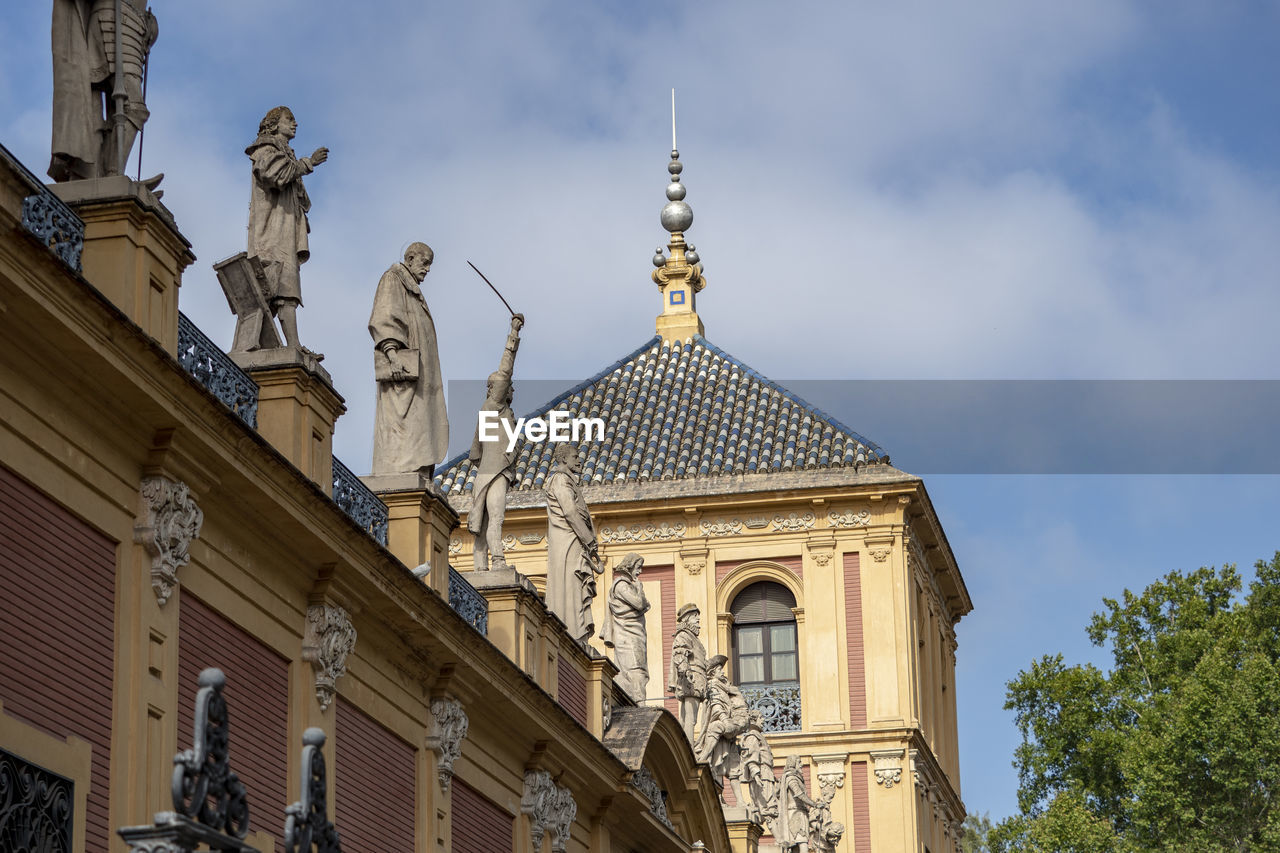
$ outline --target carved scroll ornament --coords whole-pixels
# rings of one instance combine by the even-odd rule
[[[521,812],[529,816],[532,848],[540,851],[544,836],[549,830],[551,834],[551,848],[554,853],[565,853],[572,824],[576,816],[577,806],[570,790],[555,784],[550,773],[545,770],[528,770],[525,775],[524,792],[521,803]]]
[[[153,589],[160,605],[165,605],[177,585],[177,570],[190,561],[189,547],[192,540],[198,537],[203,523],[203,513],[192,498],[187,484],[161,476],[150,476],[143,479],[140,488],[139,512],[134,529],[135,542],[142,545],[151,558],[150,570]]]
[[[357,633],[346,610],[338,605],[319,604],[308,607],[304,636],[302,655],[303,659],[310,662],[315,672],[316,697],[322,709],[327,709],[335,694],[337,680],[346,674],[346,660],[355,648]]]
[[[469,727],[469,719],[460,701],[450,697],[435,698],[431,703],[432,721],[426,744],[437,755],[438,777],[442,790],[448,792],[453,774],[453,764],[460,755],[462,742],[467,735]]]

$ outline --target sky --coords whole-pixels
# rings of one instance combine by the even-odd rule
[[[185,274],[180,306],[207,334],[229,346],[234,323],[210,265],[244,249],[249,183],[245,149],[267,109],[285,103],[298,117],[297,153],[328,146],[331,159],[310,176],[312,257],[302,270],[301,339],[325,358],[345,403],[334,452],[357,472],[369,469],[374,395],[366,317],[378,277],[414,239],[432,243],[437,258],[426,284],[447,380],[480,380],[497,365],[507,325],[505,309],[465,264],[472,260],[528,319],[515,377],[520,378],[577,382],[648,340],[659,305],[650,258],[667,236],[658,223],[670,150],[670,88],[677,88],[678,139],[697,246],[709,281],[697,304],[711,341],[771,378],[805,380],[1276,380],[1280,358],[1280,85],[1280,3],[975,0],[962,4],[848,2],[550,3],[537,0],[430,5],[407,0],[155,3],[161,36],[152,54],[142,172],[165,172],[164,198],[199,259]],[[1077,434],[1080,469],[1019,458],[1021,474],[1008,474],[1009,431],[911,410],[908,450],[895,453],[892,402],[852,386],[823,405],[925,479],[976,606],[957,628],[962,790],[968,810],[1000,818],[1016,810],[1015,726],[1003,707],[1005,683],[1043,653],[1106,663],[1083,630],[1103,597],[1143,587],[1167,571],[1233,562],[1243,569],[1279,548],[1280,478],[1229,466],[1168,464],[1169,454],[1199,461],[1234,438],[1233,416],[1255,444],[1267,437],[1253,410],[1190,395],[1184,409],[1214,409],[1212,449],[1193,420],[1159,466],[1127,451],[1113,464],[1110,448],[1142,445],[1141,437],[1096,425]],[[51,92],[48,3],[11,3],[0,21],[0,140],[37,174],[47,167]],[[950,473],[916,448],[930,433],[995,462]]]

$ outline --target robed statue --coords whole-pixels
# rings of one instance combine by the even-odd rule
[[[738,745],[738,737],[748,730],[750,710],[739,688],[731,682],[725,669],[728,658],[718,653],[707,661],[707,688],[705,704],[705,721],[695,752],[698,761],[709,764],[714,778],[721,786],[727,777],[739,803],[745,802],[740,784],[742,775],[741,754]],[[723,788],[720,797],[724,801]]]
[[[373,342],[377,389],[372,474],[419,473],[430,476],[447,452],[449,432],[435,327],[420,286],[429,270],[435,254],[425,243],[415,242],[406,249],[403,262],[394,264],[380,277],[368,326]]]
[[[158,37],[158,22],[143,0],[54,0],[52,18],[53,96],[50,177],[59,182],[123,174],[133,143],[150,115],[144,101],[144,79],[149,52]],[[158,182],[158,177],[145,182],[151,187]]]
[[[607,601],[604,624],[600,635],[606,646],[613,649],[615,663],[620,671],[614,681],[621,686],[636,703],[645,701],[649,677],[648,667],[646,614],[651,607],[638,576],[643,566],[644,559],[636,553],[629,553],[617,564]]]
[[[585,644],[595,630],[591,607],[597,592],[596,575],[604,571],[599,563],[598,546],[590,513],[582,492],[580,479],[581,463],[576,446],[568,442],[555,443],[553,454],[554,470],[546,484],[548,523],[548,561],[546,587],[546,599],[549,609],[563,621],[571,638]]]
[[[300,265],[310,258],[307,215],[312,204],[301,179],[328,159],[328,149],[320,146],[310,156],[298,158],[290,144],[299,125],[289,107],[279,106],[269,110],[260,123],[257,138],[244,150],[252,162],[252,175],[247,254],[257,258],[265,275],[265,286],[271,313],[279,318],[286,346],[302,350],[318,360],[324,357],[302,347],[299,340],[296,313],[301,304]]]

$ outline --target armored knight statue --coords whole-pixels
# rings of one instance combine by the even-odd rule
[[[558,442],[553,451],[553,472],[546,485],[548,521],[548,561],[546,595],[547,605],[565,624],[570,635],[580,643],[586,643],[595,630],[591,608],[596,592],[596,575],[604,571],[599,563],[598,546],[590,513],[582,492],[580,479],[581,465],[577,448],[569,442]]]
[[[52,21],[53,92],[51,163],[47,174],[57,182],[123,174],[134,141],[150,115],[144,102],[144,77],[149,51],[158,38],[158,23],[143,0],[54,0]],[[144,182],[150,189],[159,183],[159,176]]]
[[[707,691],[704,727],[695,753],[699,761],[710,765],[714,778],[722,782],[725,777],[729,778],[738,803],[745,802],[740,785],[742,770],[737,739],[749,726],[749,708],[739,688],[731,683],[725,670],[728,657],[718,654],[707,661]]]
[[[447,452],[449,435],[443,383],[434,324],[420,286],[428,274],[435,254],[426,243],[414,242],[406,249],[403,261],[390,266],[378,283],[368,327],[373,341],[377,389],[372,474],[419,473],[430,476]]]
[[[629,553],[618,564],[614,570],[614,579],[610,589],[601,637],[607,647],[612,648],[619,673],[615,680],[638,704],[646,698],[649,675],[647,663],[647,632],[645,615],[651,607],[638,576],[645,560],[639,554]]]
[[[821,807],[810,797],[807,791],[799,756],[793,755],[787,758],[779,793],[779,817],[775,836],[782,853],[809,853],[810,811]]]
[[[269,111],[260,122],[257,138],[244,150],[252,162],[252,186],[249,212],[248,255],[257,257],[265,274],[271,312],[279,318],[286,346],[301,350],[319,361],[323,356],[302,347],[299,341],[296,312],[301,305],[300,265],[309,259],[307,214],[311,206],[302,178],[328,159],[328,149],[320,146],[309,157],[297,158],[290,144],[299,126],[294,116],[287,107],[277,106]]]
[[[746,730],[739,735],[737,744],[748,795],[747,805],[749,818],[758,825],[772,827],[778,816],[777,783],[773,768],[774,758],[771,748],[762,731],[763,718],[759,711],[750,711]]]
[[[515,433],[515,417],[511,407],[513,396],[512,378],[515,358],[520,342],[519,333],[524,321],[522,313],[511,318],[511,326],[498,369],[488,377],[486,398],[481,408],[481,415],[497,416],[492,439],[482,440],[479,421],[468,458],[477,471],[472,490],[472,506],[467,525],[474,538],[474,566],[477,571],[508,568],[503,555],[502,531],[509,485],[515,478],[516,446],[507,447],[506,436]]]
[[[698,637],[700,630],[700,611],[696,604],[686,603],[677,611],[678,625],[672,639],[672,646],[668,690],[679,700],[680,712],[680,722],[691,745],[696,744],[695,733],[700,711],[707,694],[707,658],[705,648]]]

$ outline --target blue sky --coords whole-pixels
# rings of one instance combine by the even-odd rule
[[[709,284],[698,300],[710,340],[769,376],[817,379],[1277,379],[1280,247],[1280,4],[1163,2],[790,3],[734,2],[624,4],[337,2],[155,3],[162,35],[153,55],[144,172],[166,171],[165,198],[200,259],[185,275],[182,309],[216,340],[229,341],[233,324],[210,264],[243,249],[248,192],[245,147],[265,110],[284,102],[297,113],[299,153],[326,144],[332,158],[311,177],[313,258],[303,269],[302,341],[323,353],[348,406],[336,436],[337,454],[358,471],[369,465],[373,389],[365,320],[373,284],[410,240],[428,240],[438,255],[427,285],[448,378],[479,379],[492,370],[506,327],[501,307],[464,264],[472,259],[529,318],[517,378],[585,377],[650,337],[659,304],[649,276],[669,153],[669,88],[678,88],[680,146],[695,222],[689,233],[706,264]],[[1280,478],[1256,476],[945,476],[926,479],[978,608],[959,627],[962,782],[968,808],[1000,817],[1014,809],[1013,724],[1002,708],[1004,682],[1037,655],[1062,649],[1072,659],[1096,658],[1082,629],[1102,596],[1141,587],[1166,570],[1267,557],[1279,546]],[[39,174],[47,163],[50,88],[48,3],[11,3],[0,23],[0,140]],[[908,470],[892,436],[862,425],[886,419],[871,399],[832,412],[885,447]],[[1081,459],[1111,442],[1104,434],[1081,437]]]

